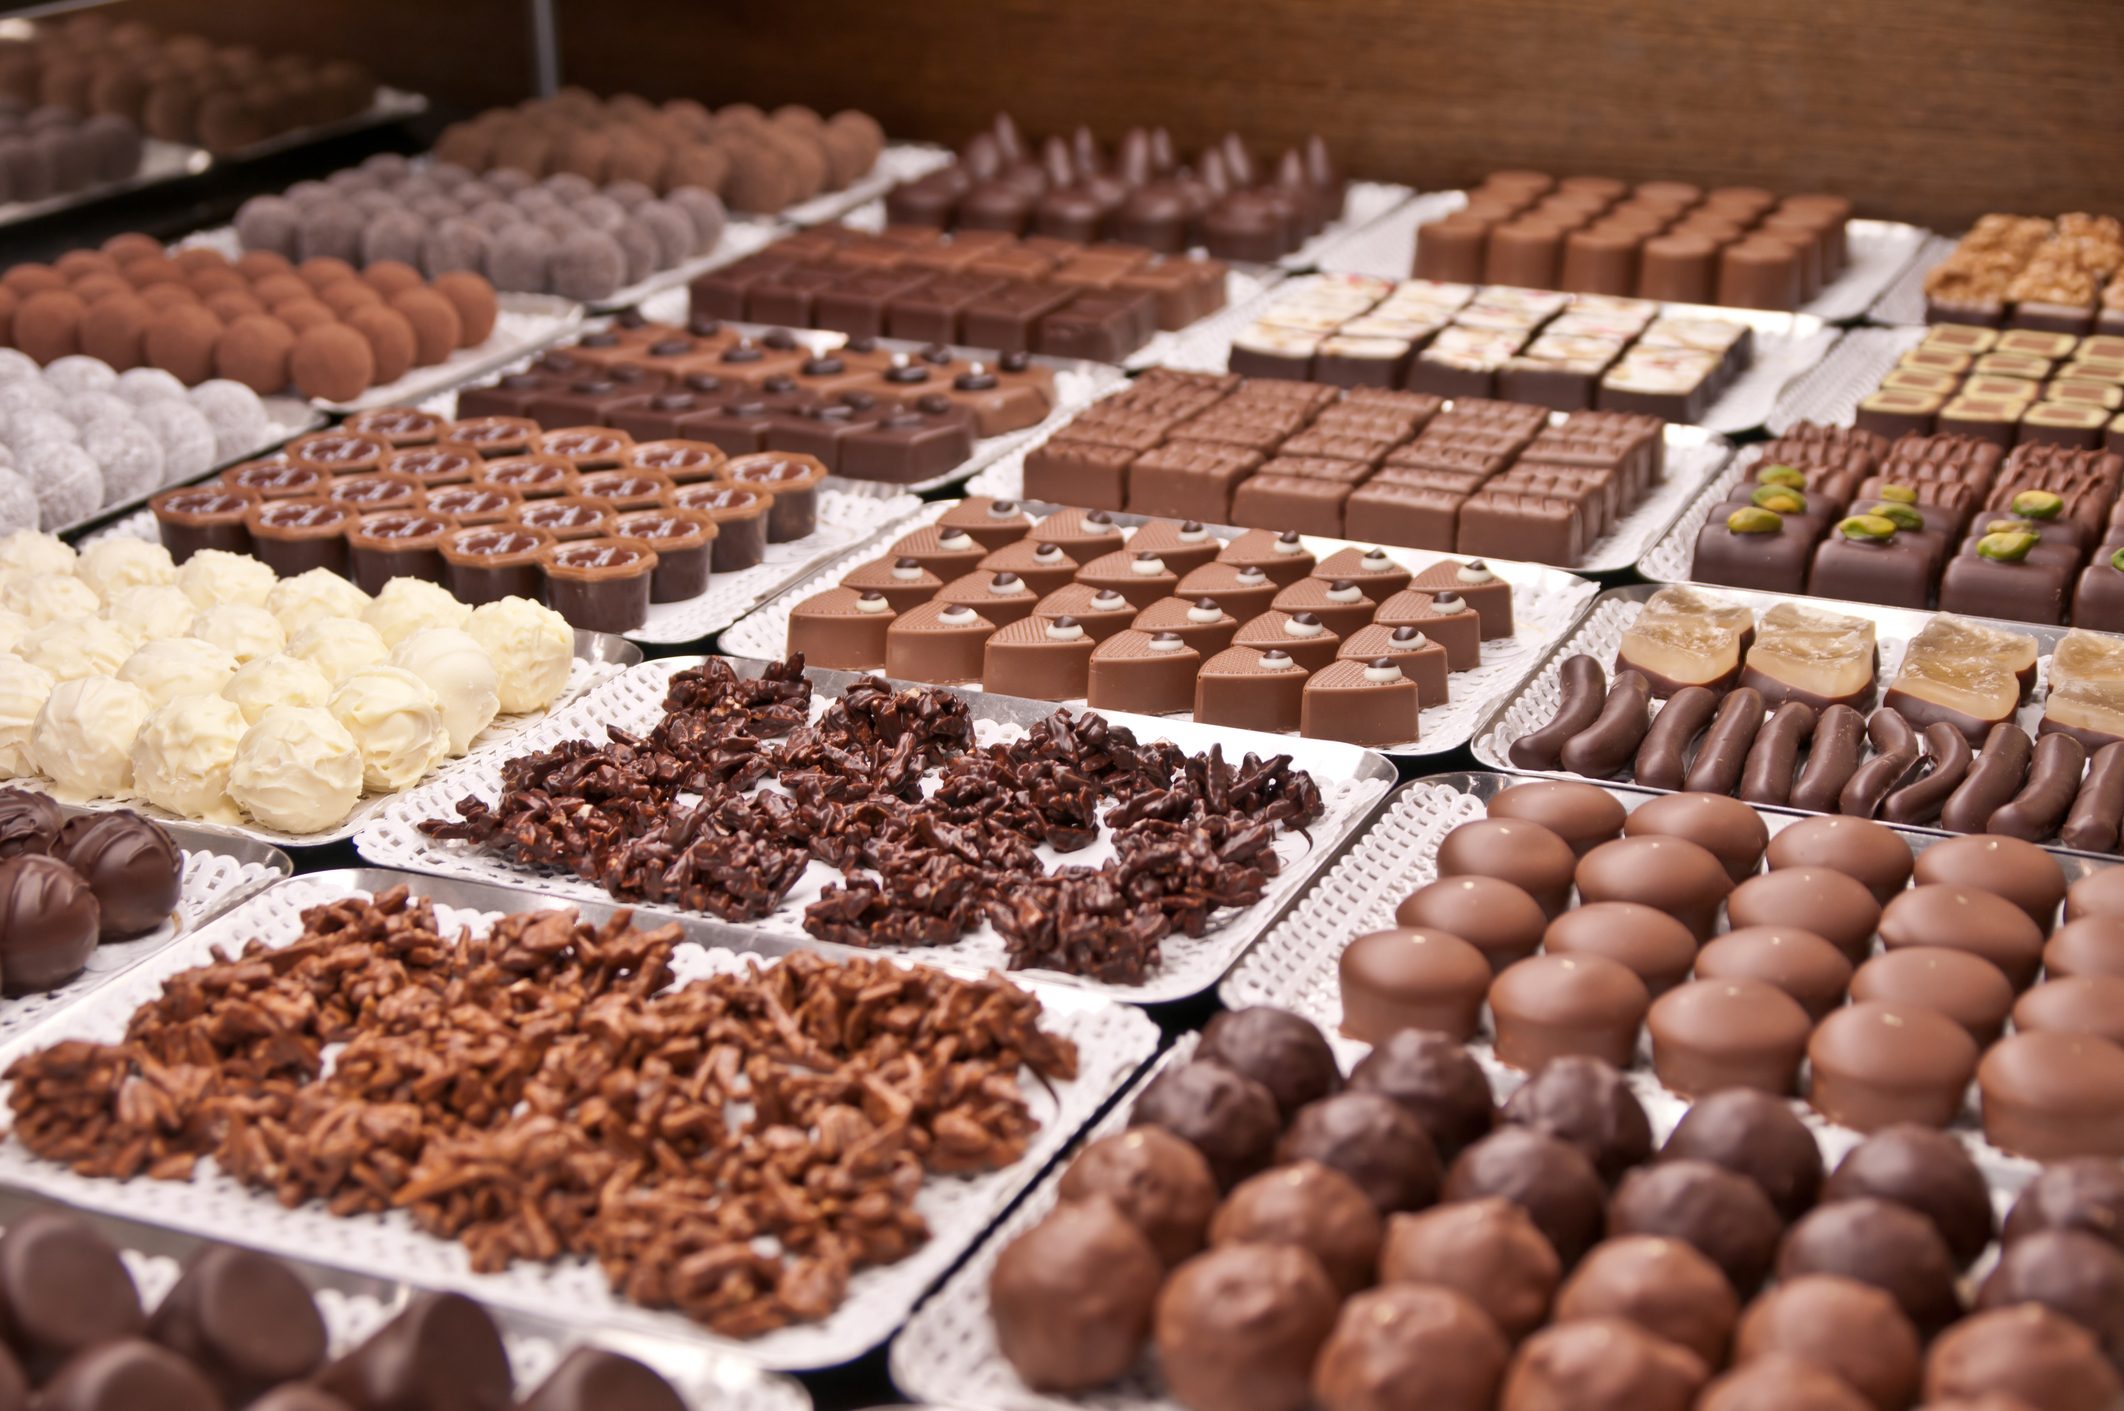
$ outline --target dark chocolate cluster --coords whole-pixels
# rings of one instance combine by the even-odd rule
[[[183,857],[166,830],[131,811],[81,814],[69,819],[50,798],[27,790],[0,791],[0,987],[11,996],[57,989],[82,972],[99,942],[132,940],[168,923],[181,895]]]
[[[1229,765],[1219,749],[1193,757],[1168,742],[1143,742],[1099,717],[1056,712],[1010,743],[976,748],[966,704],[950,694],[858,682],[809,724],[811,693],[800,656],[745,679],[719,658],[673,677],[663,719],[643,738],[613,729],[606,744],[577,740],[506,763],[499,799],[465,798],[456,819],[423,822],[429,836],[475,843],[521,865],[574,873],[624,899],[655,902],[739,921],[773,914],[814,858],[851,875],[805,909],[804,928],[819,938],[857,946],[945,945],[987,921],[1004,937],[1014,967],[1050,968],[1135,984],[1159,966],[1159,942],[1169,934],[1203,935],[1220,909],[1257,902],[1279,866],[1271,845],[1282,827],[1303,827],[1324,812],[1319,787],[1284,756]],[[1117,858],[1048,875],[1035,850],[1082,851],[1100,834],[1110,828]],[[755,790],[772,777],[786,792]]]

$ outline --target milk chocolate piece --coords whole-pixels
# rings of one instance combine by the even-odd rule
[[[1791,1226],[1779,1251],[1777,1271],[1781,1284],[1811,1275],[1834,1275],[1873,1285],[1889,1293],[1921,1333],[1938,1332],[1962,1314],[1953,1263],[1944,1241],[1925,1217],[1904,1207],[1870,1197],[1840,1201],[1819,1207]]]
[[[1650,997],[1642,981],[1625,966],[1598,954],[1571,955],[1538,955],[1511,965],[1498,975],[1490,988],[1489,1001],[1495,1023],[1497,1056],[1503,1062],[1533,1073],[1560,1056],[1583,1054],[1622,1068],[1631,1062]]]
[[[1935,945],[1913,945],[1883,952],[1866,960],[1853,975],[1850,988],[1853,1000],[1922,1007],[1943,1014],[1962,1026],[1979,1046],[1987,1046],[1998,1038],[2014,1002],[2014,989],[1996,965],[1973,952]]]
[[[1000,628],[988,640],[984,650],[982,682],[985,691],[1042,700],[1072,700],[1086,697],[1092,654],[1098,642],[1080,621],[1067,615],[1049,616],[1037,613]]]
[[[284,1264],[266,1256],[228,1246],[209,1246],[187,1261],[184,1272],[156,1310],[145,1336],[181,1356],[206,1377],[230,1406],[248,1404],[276,1385],[305,1378],[323,1364],[327,1352],[326,1329],[308,1287]]]
[[[488,1314],[473,1301],[457,1294],[424,1294],[364,1343],[329,1366],[315,1379],[317,1386],[358,1408],[387,1407],[440,1411],[444,1406],[469,1411],[503,1411],[511,1401],[511,1376],[501,1338]]]
[[[2009,1152],[2042,1161],[2090,1155],[2124,1156],[2124,1049],[2092,1035],[2040,1031],[2006,1037],[1983,1054],[1977,1073],[1985,1135],[1993,1144]]]
[[[1166,714],[1190,711],[1194,702],[1196,677],[1202,657],[1176,633],[1165,631],[1151,633],[1130,629],[1106,639],[1095,648],[1090,663],[1087,700],[1094,709],[1130,711],[1147,714]]]
[[[621,633],[638,628],[647,620],[657,556],[645,541],[608,537],[556,544],[543,552],[542,565],[547,581],[546,597],[549,604],[579,630]]]
[[[1565,1268],[1571,1268],[1600,1238],[1606,1194],[1593,1165],[1573,1145],[1529,1127],[1506,1126],[1470,1146],[1453,1161],[1442,1196],[1449,1202],[1500,1196],[1522,1206],[1554,1247]]]
[[[995,624],[968,606],[929,600],[900,612],[886,632],[886,674],[894,679],[942,684],[975,682],[981,680],[985,644],[996,629]]]
[[[94,893],[100,912],[100,938],[106,942],[140,937],[170,922],[179,905],[185,861],[166,830],[128,809],[109,812],[81,815],[67,820],[52,843],[51,855],[78,873]]]
[[[1977,1047],[1965,1029],[1945,1015],[1924,1008],[1860,1001],[1827,1017],[1807,1042],[1813,1077],[1809,1101],[1830,1120],[1868,1132],[1904,1121],[1942,1128],[1955,1117],[1976,1065]]]
[[[138,1293],[116,1250],[86,1222],[61,1209],[38,1209],[12,1223],[0,1240],[0,1321],[4,1321],[9,1343],[31,1380],[42,1382],[77,1355],[97,1346],[137,1337],[145,1324]]]
[[[518,1411],[637,1411],[684,1411],[684,1402],[670,1384],[650,1368],[630,1358],[595,1347],[579,1346],[518,1406]]]
[[[1300,727],[1305,686],[1309,674],[1286,650],[1233,647],[1209,657],[1201,666],[1195,685],[1194,714],[1197,722],[1264,731],[1296,732]]]
[[[897,616],[888,599],[881,593],[836,586],[794,604],[789,615],[788,651],[802,654],[809,665],[843,670],[866,671],[883,669],[886,656],[886,632]]]

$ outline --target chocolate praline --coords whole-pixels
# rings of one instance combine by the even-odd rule
[[[1442,932],[1413,928],[1398,928],[1359,935],[1348,942],[1337,962],[1343,1033],[1358,1040],[1375,1044],[1401,1030],[1436,1031],[1464,1041],[1476,1033],[1482,1001],[1491,984],[1491,971],[1480,951],[1462,939]]]
[[[1544,1323],[1563,1270],[1554,1248],[1521,1206],[1498,1197],[1441,1205],[1419,1214],[1398,1214],[1389,1220],[1378,1267],[1382,1283],[1436,1284],[1456,1290],[1481,1307],[1510,1340],[1517,1340]]]
[[[1613,1238],[1594,1247],[1558,1292],[1554,1317],[1557,1322],[1604,1317],[1621,1318],[1695,1353],[1711,1366],[1721,1365],[1739,1313],[1739,1301],[1721,1269],[1686,1242],[1657,1236],[1637,1235]]]
[[[1985,890],[2003,896],[2021,908],[2047,932],[2067,894],[2066,879],[2059,861],[2038,845],[2011,837],[1985,834],[1963,836],[1936,842],[1916,857],[1913,876],[1917,885],[1942,883]]]
[[[1450,1202],[1493,1196],[1511,1200],[1525,1208],[1568,1269],[1600,1238],[1606,1194],[1595,1168],[1575,1146],[1530,1127],[1501,1128],[1462,1152],[1451,1165],[1441,1196]]]
[[[1260,1084],[1218,1063],[1194,1060],[1166,1068],[1151,1080],[1134,1102],[1129,1125],[1161,1127],[1196,1147],[1207,1161],[1220,1189],[1226,1191],[1269,1164],[1282,1126],[1273,1096]]]
[[[1108,1199],[1144,1234],[1168,1269],[1205,1247],[1208,1224],[1221,1198],[1207,1162],[1192,1145],[1160,1127],[1140,1126],[1092,1141],[1069,1163],[1058,1185],[1058,1198],[1064,1201]]]
[[[1195,1057],[1218,1062],[1268,1088],[1285,1120],[1301,1107],[1337,1090],[1342,1076],[1326,1039],[1311,1021],[1289,1011],[1269,1006],[1253,1006],[1220,1013],[1209,1020]]]
[[[1577,863],[1575,878],[1581,901],[1635,901],[1669,914],[1686,925],[1699,942],[1710,939],[1720,907],[1732,889],[1732,881],[1718,859],[1708,850],[1684,838],[1651,835],[1620,839],[1598,846]]]
[[[97,1411],[153,1407],[155,1411],[220,1411],[221,1399],[193,1366],[167,1349],[138,1338],[99,1344],[69,1361],[40,1391],[35,1404],[42,1411]]]
[[[1491,983],[1489,995],[1499,1061],[1531,1072],[1564,1055],[1586,1055],[1620,1067],[1631,1063],[1641,1026],[1651,1002],[1645,983],[1627,967],[1602,955],[1535,955],[1508,968]]]
[[[1797,866],[1779,869],[1742,883],[1727,900],[1728,917],[1733,928],[1776,926],[1797,928],[1824,937],[1855,963],[1867,956],[1882,910],[1865,884],[1845,873],[1820,866]]]
[[[1784,1354],[1826,1369],[1859,1391],[1880,1411],[1902,1411],[1913,1401],[1922,1371],[1919,1335],[1892,1296],[1873,1285],[1832,1275],[1814,1275],[1782,1283],[1746,1307],[1736,1333],[1735,1360],[1744,1366],[1762,1358]]]
[[[1626,837],[1657,835],[1683,837],[1706,848],[1718,858],[1736,884],[1760,870],[1769,835],[1761,814],[1744,802],[1728,796],[1699,792],[1675,794],[1649,800],[1630,813],[1622,829]]]
[[[23,853],[0,863],[0,984],[8,995],[54,990],[84,970],[98,943],[101,929],[100,907],[89,884],[77,872],[55,858],[40,853]]]
[[[1798,1070],[1813,1023],[1797,1001],[1765,981],[1741,980],[1695,980],[1669,991],[1652,1004],[1646,1019],[1655,1071],[1665,1085],[1685,1095],[1707,1094],[1726,1087],[1748,1087],[1786,1095],[1796,1090]]]
[[[1627,816],[1624,806],[1613,794],[1592,784],[1568,781],[1537,781],[1511,786],[1493,797],[1486,806],[1488,816],[1534,822],[1553,830],[1581,857],[1596,846],[1621,835]]]
[[[1870,1197],[1892,1201],[1923,1214],[1941,1234],[1958,1266],[1967,1267],[1989,1246],[1997,1226],[1986,1180],[1960,1141],[1945,1132],[1914,1124],[1899,1124],[1876,1131],[1844,1155],[1822,1190],[1825,1202]]]
[[[2124,1162],[2108,1157],[2065,1158],[2045,1165],[2019,1193],[2003,1226],[2002,1239],[2008,1245],[2041,1231],[2059,1229],[2079,1230],[2105,1238],[2124,1252]]]
[[[2090,1155],[2124,1157],[2124,1049],[2094,1036],[2047,1031],[2011,1035],[1989,1048],[1978,1063],[1977,1078],[1985,1136],[1995,1145],[2011,1153],[2043,1161]]]
[[[137,1288],[115,1249],[96,1230],[71,1212],[42,1208],[11,1222],[0,1240],[0,1324],[7,1329],[7,1342],[33,1382],[43,1382],[73,1356],[97,1345],[138,1336],[145,1322]]]
[[[1800,866],[1825,867],[1848,874],[1863,883],[1883,906],[1908,884],[1915,864],[1908,842],[1892,830],[1871,820],[1851,817],[1815,817],[1797,822],[1775,834],[1765,853],[1771,870]]]
[[[1144,1234],[1110,1200],[1065,1201],[1001,1250],[988,1280],[990,1312],[998,1349],[1027,1386],[1037,1391],[1071,1391],[1091,1388],[1122,1375],[1136,1362],[1150,1329],[1156,1292],[1165,1270]]]
[[[247,1405],[276,1385],[306,1377],[322,1364],[327,1351],[327,1330],[309,1289],[286,1263],[255,1252],[228,1246],[209,1246],[187,1262],[183,1274],[158,1306],[145,1335],[182,1356],[203,1374],[232,1406]]]
[[[1439,844],[1435,863],[1440,878],[1465,875],[1492,876],[1514,884],[1532,896],[1551,920],[1568,906],[1577,858],[1563,838],[1541,825],[1508,818],[1487,818],[1464,823],[1452,830]]]
[[[1424,1208],[1435,1202],[1444,1175],[1434,1146],[1415,1116],[1391,1099],[1375,1092],[1346,1091],[1309,1104],[1294,1115],[1275,1153],[1278,1163],[1313,1160],[1338,1171],[1350,1179],[1383,1214]]]
[[[2052,979],[2031,988],[2015,1002],[2012,1013],[2015,1030],[2024,1033],[2045,1030],[2092,1034],[2124,1046],[2124,976],[2090,975]]]
[[[1400,926],[1434,929],[1458,936],[1481,951],[1494,973],[1538,950],[1549,919],[1534,899],[1519,886],[1494,877],[1461,876],[1432,882],[1416,890],[1398,905],[1394,918]]]
[[[1942,946],[1972,952],[1997,965],[2017,990],[2026,988],[2034,979],[2041,962],[2044,933],[2022,908],[1994,893],[1954,884],[1938,883],[1911,887],[1883,908],[1878,928],[1882,944],[1891,950],[1911,946]]]
[[[1770,983],[1795,998],[1816,1022],[1843,1002],[1854,972],[1850,960],[1826,939],[1796,927],[1739,927],[1717,937],[1697,953],[1693,970],[1697,978],[1710,980],[1748,978]]]
[[[1393,1284],[1357,1295],[1346,1303],[1313,1371],[1314,1402],[1324,1411],[1403,1411],[1414,1406],[1430,1411],[1490,1411],[1510,1355],[1510,1347],[1492,1319],[1465,1296],[1446,1288],[1413,1284]]]
[[[24,853],[49,853],[65,821],[65,816],[57,804],[46,795],[25,790],[0,790],[0,861]]]
[[[1637,902],[1597,901],[1574,907],[1551,922],[1543,935],[1543,948],[1549,955],[1597,955],[1615,961],[1636,974],[1655,998],[1688,977],[1698,952],[1697,939],[1684,924],[1661,911]]]
[[[1509,1372],[1497,1411],[1688,1411],[1711,1372],[1698,1356],[1618,1318],[1594,1318],[1557,1324],[1535,1335],[1522,1346]]]
[[[509,1404],[512,1383],[506,1350],[491,1315],[472,1299],[453,1293],[421,1294],[383,1328],[318,1374],[314,1384],[356,1406],[413,1406],[499,1408]]]
[[[1932,1009],[1962,1026],[1980,1047],[1994,1042],[2002,1031],[2015,999],[2013,987],[1996,965],[1976,953],[1939,946],[1921,945],[1886,951],[1869,959],[1853,974],[1849,990],[1853,1002],[1875,1002]]]
[[[1780,1247],[1776,1269],[1781,1282],[1812,1274],[1831,1274],[1868,1283],[1888,1291],[1919,1330],[1931,1335],[1962,1315],[1954,1263],[1944,1240],[1927,1217],[1888,1201],[1867,1197],[1820,1206],[1792,1225]]]
[[[2065,918],[2068,922],[2087,916],[2107,916],[2124,918],[2124,869],[2105,868],[2093,872],[2072,884],[2066,895]]]
[[[145,934],[168,922],[178,905],[182,888],[183,858],[167,831],[129,810],[75,816],[62,827],[52,854],[80,873],[95,894],[101,910],[101,933],[103,940],[121,940]]]
[[[1871,1403],[1849,1384],[1821,1367],[1788,1355],[1774,1354],[1753,1360],[1713,1380],[1697,1403],[1695,1411],[1871,1411]]]
[[[2120,1397],[2119,1377],[2091,1333],[2040,1304],[2022,1304],[1975,1314],[1941,1336],[1926,1357],[1924,1388],[1929,1401],[2000,1394],[2018,1397],[2042,1411],[2111,1411]]]
[[[1503,1117],[1507,1123],[1535,1128],[1574,1145],[1592,1162],[1603,1179],[1612,1184],[1630,1168],[1648,1160],[1654,1150],[1649,1118],[1623,1073],[1610,1063],[1589,1056],[1569,1055],[1551,1060],[1518,1088],[1504,1106]]]
[[[1383,1234],[1381,1214],[1357,1186],[1338,1171],[1317,1162],[1301,1161],[1256,1174],[1232,1190],[1212,1220],[1208,1236],[1212,1249],[1234,1244],[1286,1244],[1311,1251],[1345,1296],[1371,1283]]]
[[[1314,1255],[1293,1245],[1237,1244],[1205,1251],[1176,1270],[1158,1294],[1153,1334],[1171,1395],[1193,1411],[1299,1411],[1308,1404],[1310,1370],[1335,1321],[1340,1300],[1334,1285]]]
[[[1783,1228],[1776,1211],[1760,1187],[1746,1177],[1703,1160],[1673,1160],[1636,1168],[1625,1174],[1608,1208],[1608,1234],[1658,1234],[1688,1242],[1719,1266],[1744,1300],[1758,1288],[1773,1263]]]
[[[1430,1138],[1441,1162],[1451,1162],[1461,1151],[1493,1130],[1497,1106],[1481,1068],[1463,1046],[1440,1034],[1405,1030],[1376,1045],[1349,1073],[1348,1090],[1378,1093],[1410,1111]]]
[[[2097,1338],[2112,1364],[2124,1359],[2124,1252],[2097,1236],[2070,1230],[2041,1231],[2009,1245],[1980,1287],[1976,1307],[1987,1310],[2022,1303],[2039,1303],[2079,1324]]]
[[[1823,1159],[1813,1133],[1785,1101],[1751,1089],[1730,1089],[1710,1094],[1696,1102],[1676,1126],[1661,1149],[1661,1160],[1701,1160],[1716,1164],[1756,1182],[1784,1220],[1792,1220],[1814,1205],[1823,1185]]]
[[[2124,976],[2124,914],[2088,913],[2070,920],[2053,932],[2045,944],[2042,958],[2044,974],[2052,979],[2086,975]],[[2109,870],[2124,876],[2124,867]]]

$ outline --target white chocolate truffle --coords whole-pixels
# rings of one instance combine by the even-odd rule
[[[230,379],[211,379],[190,390],[187,401],[205,418],[215,435],[217,458],[224,461],[252,452],[266,440],[270,427],[261,399],[250,387]]]
[[[324,708],[277,706],[269,710],[244,733],[230,770],[228,792],[231,799],[261,825],[291,833],[314,833],[340,824],[360,799],[363,764],[361,750],[351,735]]]
[[[291,637],[286,650],[288,655],[311,662],[335,685],[363,668],[385,664],[390,650],[376,630],[360,620],[348,618],[329,618],[317,621]]]
[[[239,706],[217,695],[185,695],[171,700],[154,710],[136,736],[131,751],[134,791],[152,804],[184,816],[220,822],[237,822],[240,816],[228,794],[230,772],[241,741],[249,726]]]
[[[373,791],[394,791],[412,786],[449,755],[450,739],[435,692],[411,671],[391,666],[378,666],[354,672],[337,686],[328,705],[332,715],[357,742],[363,758],[363,785]]]
[[[229,603],[208,608],[197,615],[190,624],[189,635],[211,643],[227,651],[241,664],[284,652],[287,636],[278,618],[264,608],[240,603]]]
[[[221,691],[222,695],[240,707],[248,721],[255,724],[272,707],[282,705],[322,709],[329,700],[332,684],[312,663],[282,654],[270,654],[240,666]]]
[[[137,501],[155,492],[166,482],[163,449],[150,429],[135,421],[114,419],[94,423],[84,428],[82,446],[101,469],[104,494],[102,508],[111,508],[125,501]],[[123,410],[126,405],[113,397],[104,398]]]
[[[117,672],[118,677],[142,688],[157,707],[187,695],[219,695],[239,667],[234,657],[223,649],[198,638],[178,637],[146,642],[129,656]]]
[[[266,606],[279,620],[290,639],[316,621],[328,618],[360,618],[370,602],[369,596],[348,580],[322,567],[280,581],[270,593]]]
[[[0,608],[0,652],[12,652],[23,637],[32,630],[32,624],[20,614],[9,609]]]
[[[58,683],[36,717],[30,736],[30,753],[38,771],[52,781],[56,796],[77,802],[126,793],[132,785],[131,745],[153,708],[145,692],[133,685],[107,676],[91,676]]]
[[[147,585],[175,585],[176,567],[167,549],[159,543],[123,536],[114,536],[94,543],[81,552],[75,573],[103,599],[108,600],[123,588]]]
[[[221,604],[238,603],[263,609],[279,577],[270,566],[252,556],[215,549],[196,550],[177,570],[176,584],[201,612]]]
[[[190,598],[174,585],[142,585],[121,590],[104,604],[100,616],[137,643],[142,643],[186,636],[197,611]]]
[[[37,441],[14,440],[13,444],[19,463],[17,468],[32,488],[38,503],[40,527],[51,531],[73,525],[95,513],[105,502],[103,474],[93,457],[79,445],[39,430]],[[11,434],[28,434],[17,417],[11,427]]]
[[[485,649],[465,631],[446,627],[431,627],[413,633],[394,647],[390,664],[410,671],[426,683],[439,700],[452,755],[464,755],[475,738],[496,718],[500,703],[498,674]]]
[[[22,659],[51,673],[58,682],[93,676],[114,676],[136,647],[132,638],[113,624],[96,617],[61,618],[32,630],[17,646],[16,653]]]
[[[427,628],[462,628],[473,610],[438,584],[426,580],[404,576],[390,579],[362,614],[362,619],[377,630],[388,646],[394,649],[410,635]]]
[[[0,656],[0,775],[12,777],[34,773],[36,768],[29,751],[30,734],[38,714],[57,684],[50,674],[11,655]]]
[[[35,628],[62,618],[96,616],[103,602],[94,589],[77,577],[40,575],[17,572],[0,579],[0,604],[19,614]]]
[[[464,630],[486,651],[496,671],[501,711],[514,715],[543,709],[557,698],[567,683],[573,660],[574,633],[560,614],[523,597],[507,597],[475,609]]]
[[[0,446],[0,530],[34,531],[41,519],[41,511],[34,489],[25,477],[12,467],[10,453]]]
[[[45,365],[43,372],[44,380],[59,391],[69,394],[111,390],[119,375],[107,364],[92,356],[73,354],[60,357]]]
[[[207,419],[187,402],[172,400],[152,400],[135,406],[135,414],[159,439],[163,448],[167,473],[172,483],[195,479],[213,469],[217,458],[217,445],[214,429]]]
[[[65,576],[74,576],[78,557],[74,548],[55,536],[32,530],[19,530],[0,538],[0,572],[17,572]]]

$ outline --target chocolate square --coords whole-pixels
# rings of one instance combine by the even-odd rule
[[[1175,441],[1141,454],[1129,472],[1127,487],[1129,511],[1213,523],[1229,522],[1232,495],[1237,486],[1262,463],[1262,454],[1249,448],[1210,442]]]
[[[1023,491],[1029,499],[1076,505],[1095,509],[1118,510],[1126,508],[1130,468],[1139,453],[1135,448],[1072,440],[1051,440],[1027,452],[1023,465]]]
[[[1349,482],[1317,477],[1265,473],[1266,467],[1240,484],[1233,494],[1232,515],[1234,524],[1296,530],[1301,533],[1340,537],[1344,531],[1343,506],[1353,487]]]

